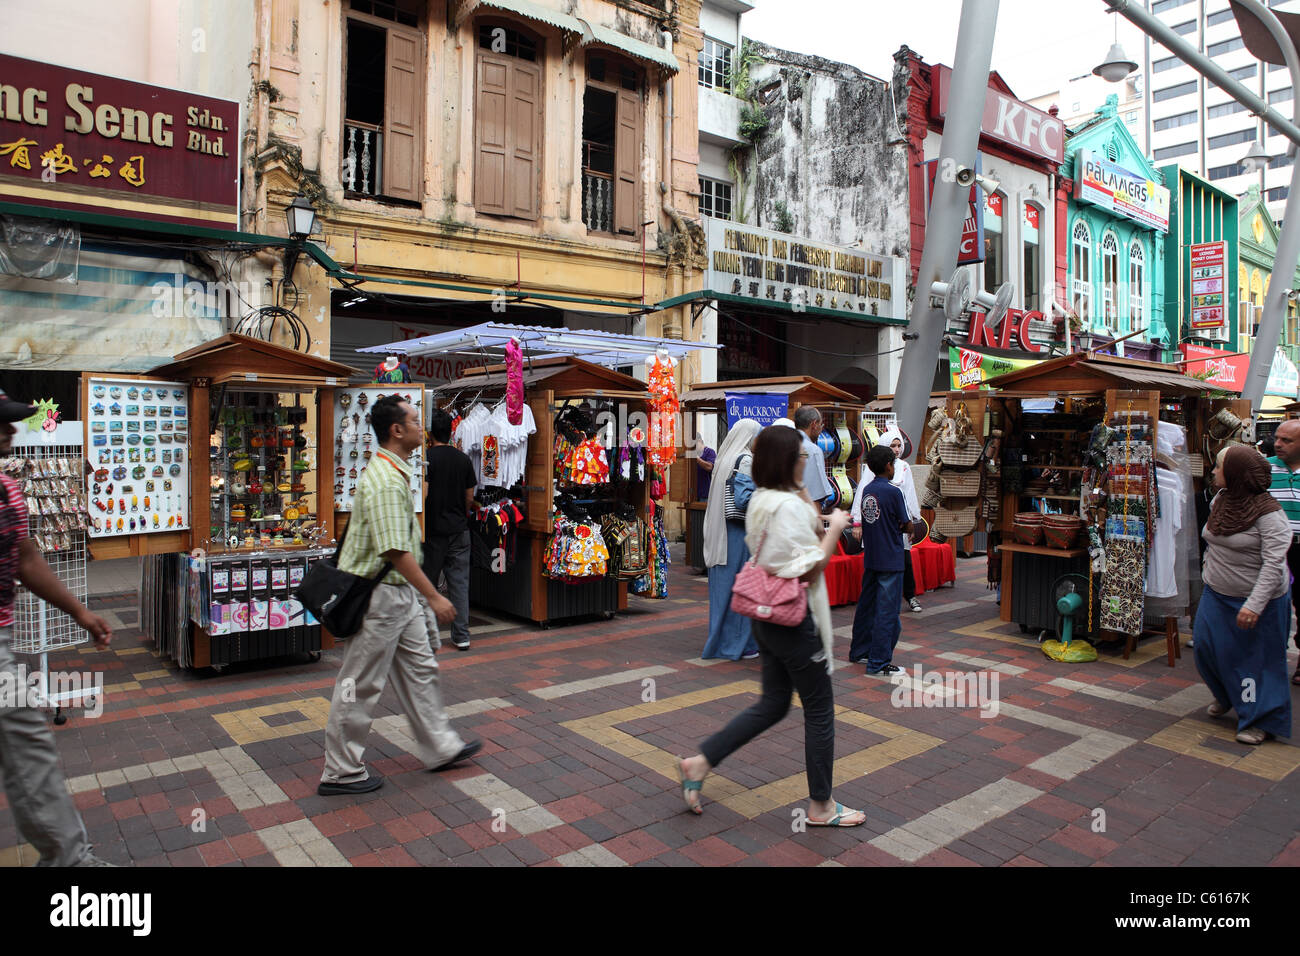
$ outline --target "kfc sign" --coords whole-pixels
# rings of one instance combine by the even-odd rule
[[[967,213],[964,218],[958,256],[958,266],[983,262],[985,257],[984,246],[984,227],[983,216],[984,204],[980,200],[980,192],[977,186],[972,185],[969,190]],[[933,198],[935,180],[938,163],[937,159],[925,162],[928,188],[926,206],[927,211]],[[976,171],[980,172],[980,165],[977,157]]]
[[[1043,112],[990,87],[987,92],[981,130],[985,136],[1059,165],[1064,158],[1065,124],[1056,117]],[[938,64],[934,69],[933,95],[931,102],[931,115],[938,120],[946,116],[951,83],[951,68]]]
[[[968,345],[975,348],[984,347],[1003,349],[1012,349],[1013,334],[1018,347],[1028,353],[1038,353],[1042,351],[1041,346],[1032,342],[1029,336],[1030,321],[1042,321],[1046,319],[1042,312],[1036,311],[1023,312],[1016,309],[1009,309],[1007,315],[996,331],[988,329],[985,313],[981,311],[972,311],[968,335]]]

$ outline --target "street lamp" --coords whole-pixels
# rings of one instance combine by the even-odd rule
[[[1244,170],[1249,173],[1257,172],[1267,167],[1274,157],[1265,152],[1259,141],[1254,141],[1246,155],[1240,162]]]
[[[1137,70],[1137,63],[1129,59],[1117,39],[1110,48],[1104,61],[1092,70],[1093,74],[1099,76],[1106,81],[1112,83],[1120,82]]]
[[[301,242],[316,231],[317,219],[316,211],[304,194],[300,192],[286,209],[287,230],[289,237],[297,242]]]

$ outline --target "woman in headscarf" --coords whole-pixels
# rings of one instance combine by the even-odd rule
[[[891,483],[902,492],[908,517],[913,522],[919,521],[922,516],[912,471],[909,464],[904,460],[904,439],[896,425],[892,425],[881,435],[879,443],[888,446],[895,452],[894,473]],[[920,612],[922,608],[916,598],[916,582],[910,552],[912,546],[911,533],[904,533],[902,537],[905,551],[903,574],[903,596],[911,611]],[[863,489],[876,477],[864,466],[860,485],[855,493],[854,504],[855,523],[859,528],[855,530],[860,537],[861,516],[858,509],[863,498]]]
[[[1202,533],[1206,546],[1203,564],[1204,591],[1199,604],[1193,631],[1196,668],[1216,699],[1206,710],[1214,718],[1236,710],[1239,742],[1255,746],[1276,735],[1290,737],[1291,701],[1286,669],[1286,649],[1290,620],[1286,556],[1291,542],[1290,524],[1270,491],[1270,465],[1252,448],[1235,444],[1221,452],[1213,475],[1215,486],[1221,489],[1212,502],[1210,516]]]
[[[750,556],[745,544],[744,520],[727,520],[725,500],[730,476],[737,471],[749,478],[752,465],[751,448],[762,427],[754,419],[740,419],[729,431],[717,454],[704,521],[703,547],[709,587],[709,632],[702,658],[751,659],[758,657],[758,646],[752,635],[750,618],[731,612],[730,604],[734,579]]]

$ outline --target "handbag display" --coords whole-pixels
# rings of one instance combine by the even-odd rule
[[[758,559],[767,535],[765,528],[753,557],[738,573],[734,581],[730,606],[734,612],[758,621],[789,627],[798,626],[807,615],[807,584],[795,578],[782,578],[772,574],[758,565]]]
[[[746,456],[741,456],[732,472],[726,479],[724,499],[725,509],[724,513],[727,520],[738,521],[744,520],[749,500],[756,489],[756,485],[751,477],[740,470],[740,465]]]
[[[386,562],[373,577],[367,578],[342,571],[336,566],[352,522],[348,524],[333,555],[322,558],[314,563],[292,594],[337,638],[350,637],[361,629],[374,589],[392,568],[391,562]]]

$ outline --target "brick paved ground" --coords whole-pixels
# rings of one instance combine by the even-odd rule
[[[321,662],[246,665],[221,674],[183,672],[155,656],[138,629],[134,594],[94,601],[116,626],[113,650],[62,652],[50,666],[104,672],[107,706],[99,719],[76,716],[56,732],[66,773],[98,853],[115,863],[148,866],[404,865],[573,866],[608,865],[1294,865],[1300,863],[1295,821],[1300,800],[1300,748],[1283,741],[1252,749],[1235,743],[1230,725],[1204,716],[1208,696],[1187,653],[1172,671],[1164,665],[1163,642],[1149,641],[1127,662],[1112,654],[1085,666],[1051,663],[1016,627],[999,624],[979,559],[959,563],[959,586],[923,596],[924,614],[906,616],[897,662],[944,673],[969,672],[997,679],[997,715],[981,716],[980,707],[898,707],[890,697],[914,696],[846,665],[837,672],[836,798],[869,816],[861,829],[794,831],[806,797],[800,712],[731,758],[704,786],[705,815],[683,814],[672,763],[754,698],[759,662],[700,662],[708,611],[704,580],[675,569],[668,601],[639,601],[619,619],[546,630],[477,617],[473,650],[441,653],[446,695],[461,734],[486,742],[478,760],[448,773],[424,773],[407,750],[406,723],[386,693],[367,756],[388,781],[380,791],[360,797],[318,797],[324,724],[340,651],[328,652]],[[0,796],[0,866],[33,863]],[[853,609],[835,610],[841,655]]]

